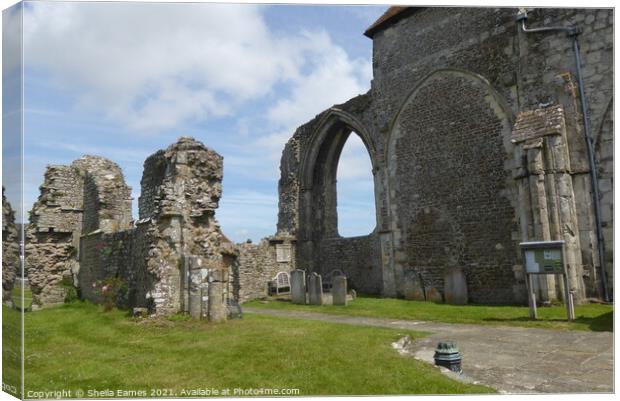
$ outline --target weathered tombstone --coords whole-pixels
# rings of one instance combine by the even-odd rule
[[[297,269],[291,272],[291,299],[292,303],[297,304],[306,304],[306,276],[304,270]]]
[[[422,284],[419,278],[416,274],[408,274],[405,278],[404,287],[403,285],[404,295],[403,293],[405,299],[410,300],[424,301],[426,299],[425,296]]]
[[[432,302],[443,302],[443,299],[441,294],[437,289],[433,287],[430,287],[426,289],[426,300]]]
[[[465,275],[461,268],[454,268],[447,271],[444,277],[444,294],[446,303],[460,305],[467,304],[468,298],[468,293]]]
[[[339,275],[332,278],[332,301],[333,305],[347,305],[347,277]]]
[[[314,305],[322,305],[323,301],[323,294],[322,281],[321,276],[316,273],[313,273],[308,276],[308,286],[309,304]]]

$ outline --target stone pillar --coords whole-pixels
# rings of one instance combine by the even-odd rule
[[[347,306],[347,277],[338,275],[332,278],[332,301],[333,305],[342,305]]]
[[[322,305],[323,300],[322,277],[316,273],[313,273],[308,276],[308,284],[309,304],[314,305]]]
[[[213,269],[210,273],[208,292],[208,320],[214,322],[222,322],[227,320],[227,311],[224,298],[224,291],[226,287],[228,272],[222,269]]]
[[[199,270],[197,271],[194,270],[189,272],[188,295],[188,311],[191,317],[195,319],[200,319],[202,315],[202,276]]]
[[[447,304],[464,305],[468,303],[468,294],[466,278],[461,268],[454,268],[447,271],[444,277],[444,296]]]
[[[298,269],[291,272],[291,297],[292,303],[297,304],[306,304],[306,280],[305,271]]]

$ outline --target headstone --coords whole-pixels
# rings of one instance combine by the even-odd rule
[[[236,300],[232,299],[227,299],[226,303],[228,316],[229,319],[240,319],[244,316],[243,315],[242,309],[240,305]]]
[[[332,301],[333,305],[347,305],[347,280],[345,276],[338,275],[332,278]]]
[[[444,294],[446,303],[460,305],[467,304],[468,298],[468,293],[466,279],[464,272],[459,268],[455,268],[447,271],[444,277]]]
[[[408,274],[405,278],[403,289],[405,299],[410,300],[424,301],[426,299],[422,284],[418,276],[414,274]]]
[[[426,288],[426,300],[432,302],[439,302],[437,303],[443,302],[443,299],[441,294],[437,289],[433,287],[428,287],[430,288]]]
[[[306,276],[304,270],[296,269],[291,274],[291,300],[293,304],[306,304]]]
[[[314,305],[322,305],[323,299],[323,294],[322,281],[321,276],[316,273],[313,273],[308,276],[308,286],[309,304]]]

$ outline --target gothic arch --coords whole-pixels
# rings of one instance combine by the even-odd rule
[[[308,151],[302,155],[299,177],[301,195],[299,200],[300,220],[300,233],[303,238],[311,238],[315,240],[326,238],[340,237],[337,229],[336,190],[336,172],[342,149],[350,134],[354,132],[360,137],[368,152],[374,174],[378,169],[377,152],[369,131],[355,116],[336,108],[331,108],[326,112],[309,138]],[[375,187],[377,183],[375,178]]]

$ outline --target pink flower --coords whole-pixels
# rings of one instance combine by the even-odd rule
[[[102,287],[102,292],[106,292],[108,290],[108,286],[106,285]]]
[[[97,287],[97,283],[95,282],[92,283],[92,288],[96,288]]]

